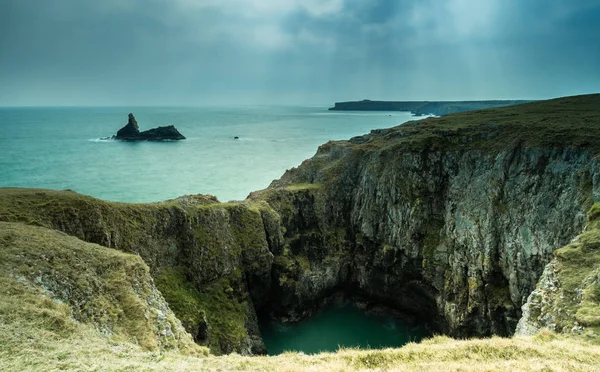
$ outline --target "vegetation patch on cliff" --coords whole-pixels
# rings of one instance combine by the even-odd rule
[[[240,303],[234,295],[234,291],[229,280],[234,282],[239,281],[241,273],[236,272],[228,277],[222,278],[205,286],[204,290],[197,289],[190,281],[182,268],[163,269],[156,279],[157,286],[177,316],[181,320],[185,327],[194,337],[197,342],[209,344],[213,354],[229,353],[241,349],[246,342],[247,333],[244,327],[246,317],[247,303]]]
[[[523,333],[530,333],[534,330],[541,328],[547,328],[563,333],[582,337],[589,341],[600,344],[600,203],[595,203],[588,213],[588,224],[584,232],[568,245],[555,251],[555,258],[547,267],[536,289],[530,296],[525,308],[525,315],[520,324]]]

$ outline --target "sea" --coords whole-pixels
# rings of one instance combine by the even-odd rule
[[[153,202],[171,199],[188,194],[213,194],[221,201],[245,199],[251,191],[263,189],[289,169],[314,155],[319,145],[331,140],[340,140],[367,133],[372,129],[396,126],[410,120],[412,115],[406,112],[366,112],[328,111],[326,106],[319,107],[246,106],[242,107],[28,107],[0,108],[0,187],[23,187],[61,190],[68,189],[105,200],[125,202]],[[141,130],[167,125],[175,125],[187,139],[182,141],[156,142],[125,142],[103,139],[114,134],[127,123],[127,116],[130,112],[135,115]]]

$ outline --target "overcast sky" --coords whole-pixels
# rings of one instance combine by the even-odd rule
[[[536,99],[600,91],[600,0],[229,0],[0,0],[0,106],[23,105],[202,105],[225,104],[308,104],[327,105],[336,101],[370,98],[386,100]]]

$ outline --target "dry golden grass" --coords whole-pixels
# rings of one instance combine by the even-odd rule
[[[67,337],[57,338],[55,334],[38,331],[25,322],[10,325],[2,322],[0,329],[2,333],[0,345],[0,369],[9,371],[41,370],[45,371],[64,370],[108,371],[182,371],[201,370],[230,371],[237,370],[262,371],[398,371],[600,371],[600,347],[554,336],[506,339],[498,338],[458,341],[443,337],[439,337],[417,344],[410,344],[398,349],[372,350],[341,350],[336,353],[325,353],[314,355],[305,355],[297,353],[288,353],[272,357],[245,357],[237,355],[200,357],[188,356],[173,352],[160,353],[143,351],[140,347],[129,343],[113,342],[98,334],[92,327],[82,324],[76,326],[77,330]]]

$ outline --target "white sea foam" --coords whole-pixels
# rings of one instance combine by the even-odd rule
[[[108,137],[103,137],[105,138],[96,138],[88,139],[88,141],[93,142],[102,142],[100,143],[107,142],[116,142],[116,140],[112,138]]]

